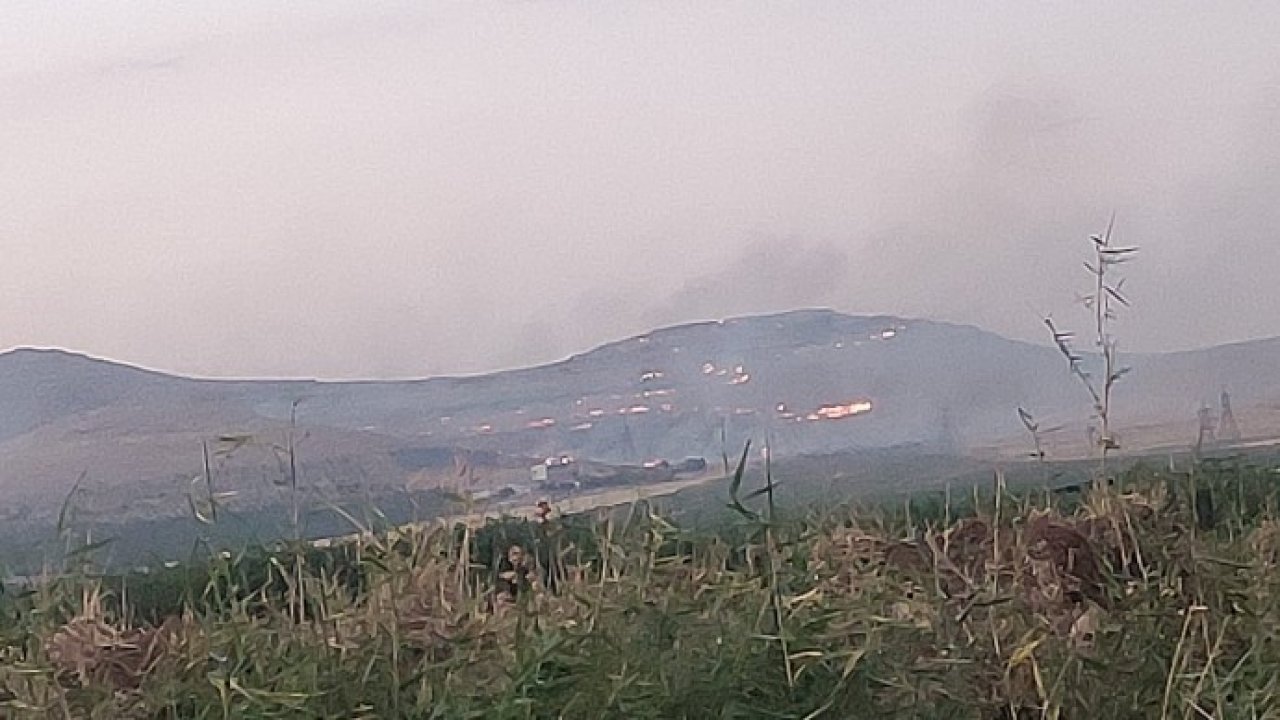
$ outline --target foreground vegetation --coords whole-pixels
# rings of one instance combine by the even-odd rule
[[[339,549],[215,554],[203,563],[143,577],[109,579],[78,571],[0,602],[0,717],[191,718],[1280,718],[1280,524],[1270,470],[1227,463],[1182,474],[1137,468],[1080,496],[1009,492],[997,481],[980,492],[884,510],[846,507],[790,517],[771,507],[774,485],[750,492],[740,474],[731,487],[738,524],[714,535],[688,534],[643,504],[621,514],[407,531],[393,537],[373,535]],[[506,560],[513,544],[526,550],[526,562]]]

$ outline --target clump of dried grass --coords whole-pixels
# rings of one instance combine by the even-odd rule
[[[146,678],[165,665],[184,664],[187,658],[199,654],[204,642],[199,629],[190,617],[170,617],[157,627],[126,627],[108,621],[103,605],[100,587],[85,588],[80,612],[55,630],[44,642],[44,652],[59,681],[67,685],[103,685],[118,691],[136,690]]]

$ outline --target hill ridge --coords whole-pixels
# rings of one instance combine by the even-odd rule
[[[696,320],[655,327],[650,330],[603,342],[556,360],[489,371],[383,378],[325,378],[303,375],[279,376],[221,375],[204,375],[143,365],[129,360],[108,357],[88,351],[49,346],[16,346],[0,352],[0,364],[8,358],[35,356],[85,360],[122,368],[189,381],[340,384],[381,384],[418,383],[432,381],[471,380],[499,375],[549,369],[602,352],[625,346],[643,338],[652,338],[705,329],[725,328],[737,323],[790,322],[799,319],[821,317],[849,321],[906,323],[977,332],[1006,342],[1038,348],[1046,346],[1006,337],[976,325],[892,314],[858,314],[842,312],[828,307],[807,307],[775,312],[733,315],[718,319]]]

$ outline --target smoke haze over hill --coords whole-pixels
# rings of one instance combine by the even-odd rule
[[[713,458],[748,441],[769,443],[777,457],[907,447],[934,453],[985,455],[1002,446],[1024,456],[1027,442],[1015,410],[1025,407],[1048,425],[1065,426],[1046,445],[1056,459],[1089,452],[1084,443],[1091,407],[1055,349],[1006,339],[973,327],[881,316],[849,316],[825,310],[807,310],[664,328],[606,345],[553,364],[497,374],[398,382],[222,381],[180,378],[59,352],[21,350],[0,355],[0,481],[10,501],[8,512],[51,514],[74,485],[103,498],[121,513],[164,516],[183,511],[191,478],[203,476],[202,445],[213,448],[219,487],[235,490],[246,506],[268,502],[277,492],[288,434],[304,438],[298,447],[307,490],[346,500],[370,492],[476,482],[480,488],[527,481],[529,464],[560,455],[618,466],[691,457]],[[1135,372],[1120,387],[1114,420],[1127,450],[1170,444],[1187,448],[1196,438],[1196,413],[1228,389],[1234,396],[1245,438],[1280,436],[1279,340],[1268,340],[1183,353],[1129,356]],[[410,458],[435,458],[425,465]]]
[[[1130,275],[1137,308],[1121,328],[1126,348],[1162,351],[1279,334],[1280,120],[1280,7],[1273,3],[1141,2],[1018,5],[828,3],[332,2],[319,7],[230,2],[204,8],[79,2],[10,4],[0,11],[0,157],[5,157],[0,218],[0,346],[63,346],[194,375],[388,377],[483,371],[553,360],[579,349],[676,322],[817,305],[973,323],[1015,338],[1042,341],[1039,312],[1071,313],[1083,240],[1117,210],[1120,237],[1145,249]]]

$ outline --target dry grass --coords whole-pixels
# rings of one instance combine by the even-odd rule
[[[1002,494],[966,518],[894,518],[878,512],[832,511],[795,523],[769,522],[762,513],[742,528],[741,540],[688,536],[640,506],[630,517],[569,518],[542,526],[514,521],[474,530],[415,529],[393,541],[369,535],[350,550],[358,584],[302,554],[275,556],[266,575],[250,582],[243,558],[214,558],[206,584],[166,617],[140,623],[142,586],[129,589],[135,600],[111,596],[92,578],[58,580],[6,605],[0,658],[0,717],[111,718],[683,718],[728,717],[855,718],[1280,718],[1280,579],[1280,521],[1268,514],[1270,473],[1241,470],[1194,478],[1134,474],[1125,490],[1098,488],[1071,512]],[[1209,488],[1216,501],[1214,527],[1198,527],[1194,491]],[[498,566],[517,540],[529,550],[526,567]]]

